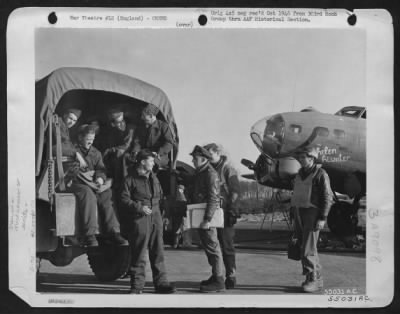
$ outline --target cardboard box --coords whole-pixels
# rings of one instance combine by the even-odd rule
[[[207,204],[205,203],[200,203],[196,204],[193,204],[187,205],[187,216],[185,228],[189,229],[192,228],[199,228],[200,224],[203,220],[204,216],[204,214]],[[215,212],[210,223],[210,227],[223,228],[224,226],[224,213],[222,208],[218,208]]]

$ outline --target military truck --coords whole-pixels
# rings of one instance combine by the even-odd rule
[[[123,104],[123,109],[127,122],[135,124],[139,122],[141,111],[149,102],[159,109],[158,119],[165,121],[171,129],[174,137],[175,145],[169,157],[169,173],[166,193],[169,206],[173,206],[178,172],[189,174],[193,171],[191,167],[177,160],[179,141],[178,132],[170,101],[164,92],[159,88],[138,79],[118,73],[103,70],[87,68],[59,68],[36,82],[35,106],[36,136],[35,150],[36,158],[36,250],[38,259],[46,259],[56,266],[65,266],[69,264],[77,257],[83,254],[87,254],[90,267],[98,279],[104,281],[110,281],[115,280],[125,275],[130,263],[130,251],[128,246],[117,246],[102,240],[101,229],[98,235],[99,243],[98,247],[88,249],[80,245],[78,241],[72,241],[80,237],[79,214],[74,194],[66,192],[63,182],[65,174],[63,168],[63,158],[60,148],[54,153],[53,148],[61,145],[60,138],[56,133],[59,118],[64,110],[71,108],[78,108],[83,112],[75,127],[94,120],[102,128],[107,123],[106,112],[115,106]],[[74,127],[70,129],[71,137],[74,133]],[[124,225],[120,220],[122,232]],[[120,209],[116,208],[117,215]]]

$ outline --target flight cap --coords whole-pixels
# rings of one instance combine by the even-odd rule
[[[296,152],[296,155],[302,154],[306,154],[309,157],[315,157],[313,158],[318,159],[318,149],[314,147],[306,147],[301,149]]]
[[[143,149],[139,151],[136,157],[136,162],[139,163],[143,160],[145,160],[151,157],[155,158],[156,156],[151,150],[147,149]]]
[[[214,151],[215,152],[220,152],[221,149],[220,148],[216,143],[210,143],[208,144],[203,146],[205,149],[209,151],[210,150]]]
[[[207,149],[198,145],[196,145],[193,150],[190,154],[190,155],[195,156],[199,156],[204,157],[208,159],[211,159],[211,156]]]
[[[71,113],[75,115],[77,118],[78,120],[81,115],[82,111],[78,109],[74,108],[70,108],[65,110],[65,114]]]
[[[143,109],[142,113],[146,115],[154,115],[156,116],[158,114],[159,110],[155,105],[148,103],[144,109]]]
[[[84,124],[79,127],[77,132],[79,136],[86,136],[88,134],[96,134],[97,132],[97,127],[94,125],[88,124]]]
[[[122,116],[122,118],[124,114],[123,110],[122,110],[118,108],[113,108],[107,112],[108,119],[111,121],[115,121],[116,120]]]

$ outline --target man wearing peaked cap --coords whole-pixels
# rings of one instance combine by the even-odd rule
[[[295,229],[297,236],[301,241],[301,259],[303,270],[303,274],[306,278],[302,285],[302,289],[306,292],[313,292],[317,291],[323,287],[323,282],[317,249],[317,245],[320,232],[323,228],[332,204],[332,194],[329,177],[325,170],[315,163],[318,157],[318,150],[313,147],[308,147],[298,151],[295,155],[301,166],[301,167],[294,180],[293,187],[293,195],[291,199],[291,210],[294,217]]]
[[[162,201],[163,195],[160,183],[156,176],[152,170],[154,166],[154,153],[147,149],[138,152],[134,168],[124,180],[120,197],[121,201],[121,208],[128,228],[127,232],[131,251],[130,278],[131,288],[129,293],[136,294],[141,294],[145,286],[146,264],[146,254],[149,257],[156,293],[173,293],[177,290],[168,282],[165,264],[163,236],[163,226],[161,210],[164,204]]]
[[[228,289],[233,289],[236,285],[236,257],[234,245],[234,237],[235,233],[234,226],[236,223],[239,216],[238,207],[238,201],[240,193],[240,185],[238,175],[236,170],[229,162],[227,156],[223,155],[221,147],[213,142],[204,146],[211,156],[210,163],[217,172],[219,176],[220,182],[222,207],[224,212],[224,228],[217,228],[218,239],[221,246],[226,278],[225,283],[225,287]]]
[[[196,170],[195,173],[192,200],[195,203],[206,203],[205,214],[198,230],[201,242],[206,254],[209,263],[212,269],[212,275],[207,280],[203,280],[200,284],[200,292],[216,292],[225,290],[225,286],[223,272],[223,262],[221,250],[217,235],[217,229],[214,227],[210,227],[210,222],[215,212],[220,204],[220,181],[217,173],[210,164],[209,160],[211,156],[207,150],[200,146],[196,145],[191,154],[193,157],[192,161]]]

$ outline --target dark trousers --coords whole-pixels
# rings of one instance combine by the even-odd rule
[[[129,155],[127,154],[122,155],[124,156],[117,157],[116,153],[112,154],[108,154],[106,159],[104,159],[104,163],[108,171],[109,175],[113,180],[113,189],[117,191],[120,191],[124,179],[128,174],[128,168],[130,165],[129,159],[128,161]]]
[[[128,238],[131,251],[131,264],[130,268],[131,282],[131,287],[135,289],[143,289],[145,282],[146,255],[148,249],[149,258],[152,271],[154,287],[168,282],[164,260],[163,235],[163,227],[160,213],[157,209],[157,212],[153,212],[153,214],[135,219],[131,223]]]
[[[106,233],[120,232],[120,226],[113,207],[112,198],[112,191],[109,189],[101,193],[96,193],[87,185],[78,183],[74,183],[68,188],[68,192],[74,193],[76,197],[77,205],[80,217],[81,227],[82,233],[87,236],[96,234],[99,230],[97,213],[99,214],[102,224],[101,228]]]
[[[212,228],[208,229],[198,229],[199,234],[202,246],[206,254],[209,264],[212,268],[212,275],[216,277],[223,276],[223,260],[219,241],[218,240],[217,232],[216,228]]]
[[[319,209],[315,208],[302,208],[298,209],[297,208],[298,214],[295,214],[295,229],[298,237],[302,242],[301,249],[303,276],[311,272],[320,271],[321,267],[318,254],[317,249],[318,240],[320,231],[315,229],[318,218],[319,213]]]
[[[162,169],[157,172],[157,177],[161,185],[162,191],[163,189],[163,194],[166,196],[171,194],[170,187],[170,173],[168,169]]]
[[[233,226],[226,226],[223,228],[217,228],[217,232],[218,238],[221,248],[224,266],[225,266],[226,277],[234,277],[236,272],[236,263],[234,243],[234,239],[235,231]]]

